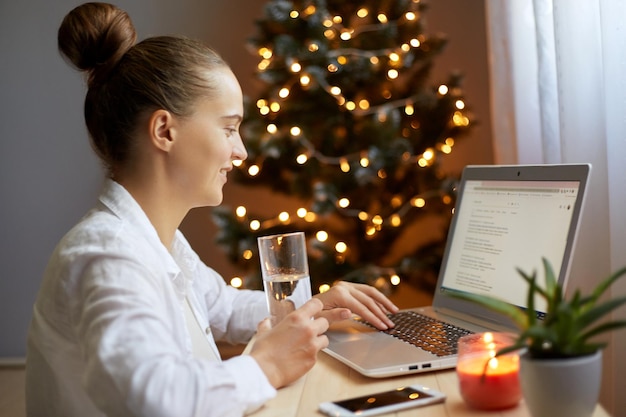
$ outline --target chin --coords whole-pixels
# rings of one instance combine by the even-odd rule
[[[220,205],[223,201],[223,194],[219,193],[221,194],[217,196],[213,196],[209,199],[207,199],[207,204],[205,205],[213,207]]]
[[[201,199],[197,201],[193,208],[210,207],[215,207],[220,205],[223,201],[223,196],[221,195],[219,196],[213,196]]]

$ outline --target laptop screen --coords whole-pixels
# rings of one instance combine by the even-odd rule
[[[529,274],[537,271],[539,284],[543,286],[543,272],[542,257],[547,258],[553,267],[555,274],[559,278],[564,259],[571,243],[573,231],[572,222],[579,195],[580,181],[510,180],[466,180],[463,186],[463,194],[455,213],[454,234],[448,244],[446,262],[440,284],[442,292],[449,290],[485,294],[497,297],[517,306],[526,307],[528,286],[516,270],[517,267]],[[534,305],[539,315],[546,311],[545,300],[537,298]]]

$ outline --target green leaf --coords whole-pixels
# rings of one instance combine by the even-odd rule
[[[593,292],[592,297],[594,301],[600,298],[600,297],[616,280],[620,278],[624,275],[626,275],[626,267],[623,267],[609,276],[609,277],[599,284]]]
[[[626,321],[614,321],[605,323],[595,327],[580,336],[580,340],[586,340],[596,336],[599,334],[609,331],[615,330],[626,327]]]
[[[533,281],[536,281],[536,271],[534,271],[532,275],[529,275],[519,268],[516,268],[516,270],[529,285],[531,285]],[[545,290],[540,287],[535,285],[534,291],[540,294],[543,298],[548,299],[548,295]]]
[[[555,294],[560,293],[561,288],[557,284],[557,282],[554,271],[548,259],[544,257],[542,261],[544,267],[546,287],[546,292],[551,299]]]
[[[626,303],[626,297],[622,297],[615,299],[609,300],[604,303],[592,308],[580,315],[578,319],[578,323],[581,329],[583,329],[606,315],[613,310]]]
[[[528,319],[521,309],[501,300],[485,295],[472,294],[463,292],[454,292],[448,293],[451,297],[476,303],[491,310],[504,315],[512,319],[519,328],[526,328],[528,324]]]

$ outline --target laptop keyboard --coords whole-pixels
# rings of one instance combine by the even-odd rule
[[[457,342],[459,338],[465,335],[474,333],[468,330],[418,313],[413,311],[403,311],[398,313],[388,315],[395,325],[394,328],[382,331],[405,342],[423,349],[438,356],[449,356],[457,353]],[[369,326],[374,326],[359,318],[355,319]]]

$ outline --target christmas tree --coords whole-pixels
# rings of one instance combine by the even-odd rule
[[[434,59],[447,43],[443,36],[425,36],[424,29],[426,5],[420,0],[308,0],[298,1],[274,0],[266,4],[263,17],[257,21],[258,32],[250,41],[250,46],[259,57],[257,76],[263,86],[257,99],[246,98],[246,115],[241,130],[249,155],[235,170],[235,181],[253,187],[265,187],[301,200],[301,207],[293,212],[277,209],[274,215],[265,218],[244,205],[233,209],[225,206],[212,211],[220,230],[217,241],[226,251],[231,261],[241,267],[243,275],[230,282],[236,287],[261,288],[257,236],[300,230],[306,233],[313,291],[322,291],[338,279],[374,284],[385,292],[401,280],[430,288],[436,280],[454,201],[455,178],[446,176],[441,167],[441,159],[450,153],[456,140],[470,129],[470,121],[460,88],[461,76],[452,73],[444,82],[429,84],[429,75]]]

